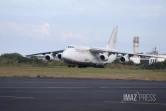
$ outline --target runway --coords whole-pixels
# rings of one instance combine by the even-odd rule
[[[66,79],[44,78],[0,78],[0,111],[116,111],[124,110],[129,111],[166,111],[166,82],[143,81],[111,80],[103,80],[81,79]],[[130,99],[128,96],[125,95],[130,95]]]

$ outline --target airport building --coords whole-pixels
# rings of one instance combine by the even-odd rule
[[[166,59],[161,58],[148,58],[150,57],[145,58],[141,58],[138,56],[134,56],[130,58],[130,60],[137,64],[144,64],[149,65],[156,62],[161,62],[165,60]],[[133,52],[135,53],[139,53],[139,37],[138,36],[134,36],[133,43]],[[148,55],[156,55],[160,57],[165,57],[166,58],[166,54],[159,54],[159,51],[158,53],[156,46],[152,51],[152,52],[145,53]]]
[[[138,53],[139,51],[138,52],[139,46],[139,37],[137,36],[135,36],[133,42],[133,51],[134,53]]]

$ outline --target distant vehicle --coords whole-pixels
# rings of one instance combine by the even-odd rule
[[[61,60],[68,64],[69,67],[76,67],[74,66],[83,67],[89,67],[87,66],[96,67],[104,67],[104,65],[108,63],[112,63],[118,56],[119,58],[121,63],[124,63],[130,61],[130,57],[136,56],[145,57],[156,57],[157,59],[157,56],[153,55],[131,53],[125,52],[121,52],[116,50],[116,44],[117,38],[118,26],[116,26],[113,30],[110,38],[106,47],[107,48],[96,48],[81,46],[70,45],[64,50],[53,51],[40,53],[28,55],[26,56],[42,55],[40,54],[44,55],[46,60]],[[120,58],[119,56],[120,54]]]

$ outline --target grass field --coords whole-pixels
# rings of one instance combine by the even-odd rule
[[[149,80],[162,81],[166,81],[166,71],[164,70],[159,71],[143,70],[138,70],[122,69],[118,69],[100,68],[69,68],[65,67],[61,68],[55,68],[37,67],[21,67],[5,66],[1,66],[0,69],[0,77],[47,77],[66,78],[82,78],[101,79],[115,79],[134,80]]]

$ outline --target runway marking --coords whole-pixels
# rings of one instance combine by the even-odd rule
[[[31,89],[29,88],[43,89],[85,89],[90,88],[88,89],[92,88],[107,89],[166,89],[166,87],[51,87],[47,86],[49,87],[0,87],[0,89],[7,89],[14,88],[19,89],[17,88],[21,89],[25,88],[29,89],[27,88]]]
[[[92,88],[90,87],[46,87],[49,88],[55,89],[53,88],[57,89],[55,88],[59,89],[63,88],[70,89],[81,89]]]
[[[40,88],[38,89],[42,88],[40,89],[46,89],[44,88],[49,89],[82,89],[91,88],[93,87],[0,87],[0,89],[3,88],[2,89],[15,88],[21,88],[19,89],[28,88],[37,88],[35,89]]]
[[[100,87],[98,88],[105,89],[117,89],[115,88],[120,89],[166,89],[166,87]]]
[[[34,99],[34,97],[25,97],[13,96],[0,96],[0,98],[13,98],[26,99]]]
[[[146,102],[148,103],[142,102],[131,102],[117,101],[104,101],[102,102],[109,103],[122,104],[139,104],[152,105],[162,105],[166,106],[166,103],[150,103]]]
[[[7,84],[5,83],[10,84],[8,83],[15,84],[19,83],[28,84],[34,84],[47,83],[55,84],[56,83],[81,83],[79,82],[0,82],[0,83],[4,84],[2,83]],[[155,83],[151,82],[147,82],[149,83],[132,83],[133,84],[162,84],[166,82],[153,82]],[[131,86],[131,83],[105,83],[103,84],[130,84]],[[96,82],[98,83],[94,82],[92,83],[96,84],[100,84],[104,82]],[[81,82],[83,85],[85,83],[86,85],[86,82]]]

